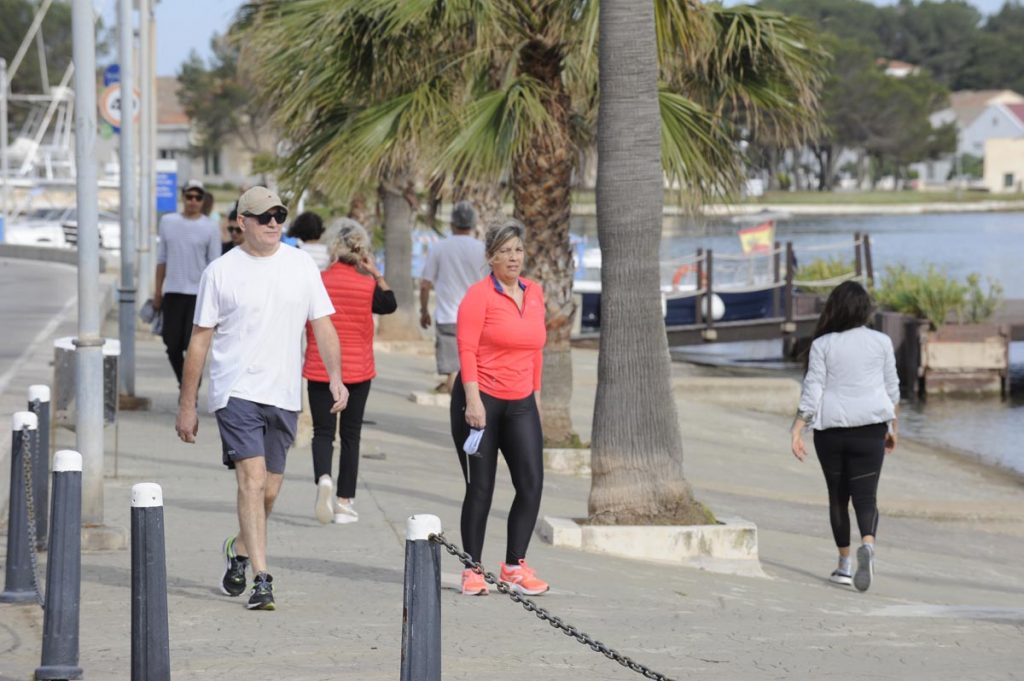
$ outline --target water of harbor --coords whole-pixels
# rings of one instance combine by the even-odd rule
[[[834,257],[852,261],[854,232],[870,234],[876,277],[889,265],[902,264],[916,270],[933,264],[962,279],[972,271],[1000,283],[1007,299],[1024,299],[1024,213],[963,213],[896,216],[805,216],[776,219],[776,240],[792,241],[799,259],[802,250],[808,257]],[[991,464],[1024,474],[1024,377],[1024,343],[1011,343],[1010,352],[1013,393],[1005,400],[995,397],[930,398],[925,402],[902,405],[902,433],[917,440],[964,453]],[[743,226],[724,218],[666,217],[661,256],[665,262],[692,254],[697,248],[711,248],[719,254],[740,252],[736,231]],[[799,368],[781,360],[781,340],[747,343],[711,344],[672,353],[678,360],[700,352],[703,361],[729,366],[721,371],[753,373],[780,373],[799,377]],[[591,215],[573,218],[573,231],[591,247],[597,247],[596,220]],[[837,247],[812,251],[833,244]]]

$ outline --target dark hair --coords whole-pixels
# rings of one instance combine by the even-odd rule
[[[238,202],[236,201],[228,215],[228,216],[229,223],[233,223],[236,222],[238,214],[237,209]]]
[[[869,321],[873,310],[873,304],[869,294],[862,284],[852,280],[847,280],[834,288],[827,299],[818,321],[812,340],[828,334],[846,331],[866,325]],[[804,358],[805,370],[809,359],[809,346]]]
[[[296,217],[288,231],[287,236],[300,239],[303,241],[313,241],[319,239],[322,235],[324,231],[323,220],[319,215],[313,212],[307,211]]]
[[[201,213],[206,216],[210,216],[213,210],[214,206],[214,195],[208,192],[204,192],[204,196],[201,208]]]

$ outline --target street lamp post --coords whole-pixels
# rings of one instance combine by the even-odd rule
[[[136,235],[135,209],[136,205],[135,184],[134,60],[133,55],[134,29],[132,11],[132,0],[119,0],[118,7],[121,99],[120,150],[121,274],[119,292],[119,335],[121,352],[119,372],[122,392],[130,399],[135,396],[135,317],[136,285],[135,281]]]

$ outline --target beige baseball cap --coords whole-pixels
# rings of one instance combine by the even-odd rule
[[[255,186],[243,193],[238,202],[237,209],[238,215],[259,215],[275,207],[285,208],[285,206],[276,193],[265,187],[259,186]]]

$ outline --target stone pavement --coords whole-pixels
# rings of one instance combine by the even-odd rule
[[[813,460],[801,465],[789,455],[786,418],[680,401],[688,475],[700,497],[717,513],[756,521],[766,579],[737,577],[552,548],[534,539],[529,560],[554,587],[539,603],[609,645],[675,679],[1024,679],[1024,550],[1021,482],[921,447],[905,445],[887,462],[882,482],[878,569],[875,586],[865,594],[826,583],[834,562],[820,471]],[[247,612],[241,600],[220,595],[221,541],[235,529],[233,476],[222,469],[215,421],[203,415],[197,445],[182,445],[174,435],[175,384],[158,340],[139,337],[137,392],[154,400],[151,412],[121,412],[114,477],[114,432],[108,429],[106,522],[128,529],[130,486],[141,481],[158,482],[164,492],[171,658],[174,680],[232,678],[254,681],[399,678],[405,518],[414,513],[435,513],[457,544],[462,484],[443,408],[413,405],[407,394],[436,384],[430,355],[381,352],[368,406],[357,500],[359,524],[323,527],[312,517],[314,489],[308,446],[293,449],[281,498],[269,523],[270,559],[278,603],[277,612]],[[455,592],[461,565],[443,553],[443,663],[445,680],[536,681],[543,679],[621,680],[641,678],[556,631],[498,594],[468,599]],[[83,554],[80,659],[87,679],[118,680],[130,677],[130,555],[125,551]],[[35,606],[0,605],[0,679],[28,680],[39,661],[41,614]],[[548,475],[541,514],[585,516],[589,479]],[[589,438],[597,353],[576,350],[574,418],[584,440]],[[502,557],[511,486],[502,468],[485,548],[485,563],[494,570]],[[72,434],[61,431],[57,446],[73,446]],[[672,369],[680,375],[697,370],[680,365]]]

